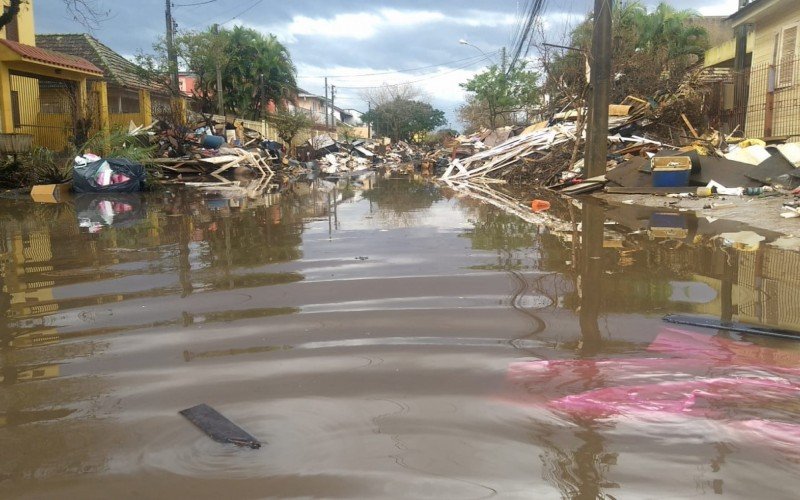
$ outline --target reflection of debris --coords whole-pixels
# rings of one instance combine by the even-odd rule
[[[137,223],[145,216],[142,198],[137,194],[111,193],[113,194],[82,194],[75,197],[74,203],[79,227],[86,230],[90,233],[100,232],[104,227],[128,227]]]
[[[765,240],[765,237],[752,231],[742,231],[735,233],[721,233],[719,236],[726,244],[740,250],[751,251],[757,250],[760,245],[760,242]]]

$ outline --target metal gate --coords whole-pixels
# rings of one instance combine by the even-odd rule
[[[63,151],[73,136],[78,116],[76,112],[78,102],[75,82],[33,76],[11,71],[10,80],[13,126],[15,132],[33,135],[33,145],[57,151]]]

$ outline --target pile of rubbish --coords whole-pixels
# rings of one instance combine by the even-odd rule
[[[350,141],[338,141],[325,134],[308,139],[308,143],[297,149],[297,156],[303,163],[295,162],[289,159],[288,165],[296,167],[301,166],[329,177],[345,176],[359,173],[366,170],[379,167],[395,171],[405,170],[421,162],[422,155],[419,149],[403,141],[391,144],[384,140],[362,139],[357,139]]]
[[[75,158],[73,168],[73,190],[77,193],[127,193],[140,191],[145,187],[146,176],[144,167],[123,158],[114,158],[104,159],[96,155],[88,153]]]
[[[620,104],[609,106],[609,145],[605,175],[587,180],[583,159],[578,157],[576,146],[585,138],[574,112],[560,113],[543,122],[524,129],[507,127],[455,139],[441,179],[450,182],[506,182],[511,179],[552,188],[568,194],[582,194],[605,188],[606,192],[626,194],[667,194],[673,196],[735,196],[752,195],[769,196],[782,191],[800,193],[800,143],[788,143],[785,138],[762,140],[743,137],[737,130],[727,135],[711,129],[701,135],[683,112],[678,114],[681,128],[656,121],[662,109],[659,104],[629,96]],[[652,131],[670,129],[670,139],[657,135]],[[800,211],[787,209],[787,217],[800,216]],[[665,102],[674,103],[679,96],[671,95]]]
[[[534,124],[526,128],[518,127],[505,127],[469,136],[462,136],[455,138],[450,162],[440,179],[447,180],[471,180],[506,179],[514,174],[527,173],[536,184],[545,185],[556,179],[561,172],[568,168],[573,146],[581,135],[577,111],[557,113],[547,121]],[[649,102],[629,96],[622,103],[609,106],[609,132],[616,134],[629,134],[649,124],[646,111],[650,106]]]

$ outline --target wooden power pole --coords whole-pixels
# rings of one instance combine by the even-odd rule
[[[171,13],[171,0],[165,0],[165,5],[166,9],[165,13],[166,21],[166,35],[168,62],[172,91],[174,95],[179,95],[179,89],[177,54],[174,43],[174,20]]]
[[[591,91],[585,160],[586,178],[594,177],[605,174],[607,158],[608,116],[610,91],[611,55],[611,31],[612,27],[611,16],[612,0],[594,0],[594,25],[592,41],[590,81]]]

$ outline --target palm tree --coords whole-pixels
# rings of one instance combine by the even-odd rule
[[[677,63],[681,66],[685,66],[688,56],[693,56],[701,57],[708,45],[707,31],[692,22],[700,16],[693,10],[677,10],[673,7],[662,2],[651,12],[641,16],[638,22],[640,30],[640,37],[637,48],[644,49],[658,58],[663,70],[668,71]]]

